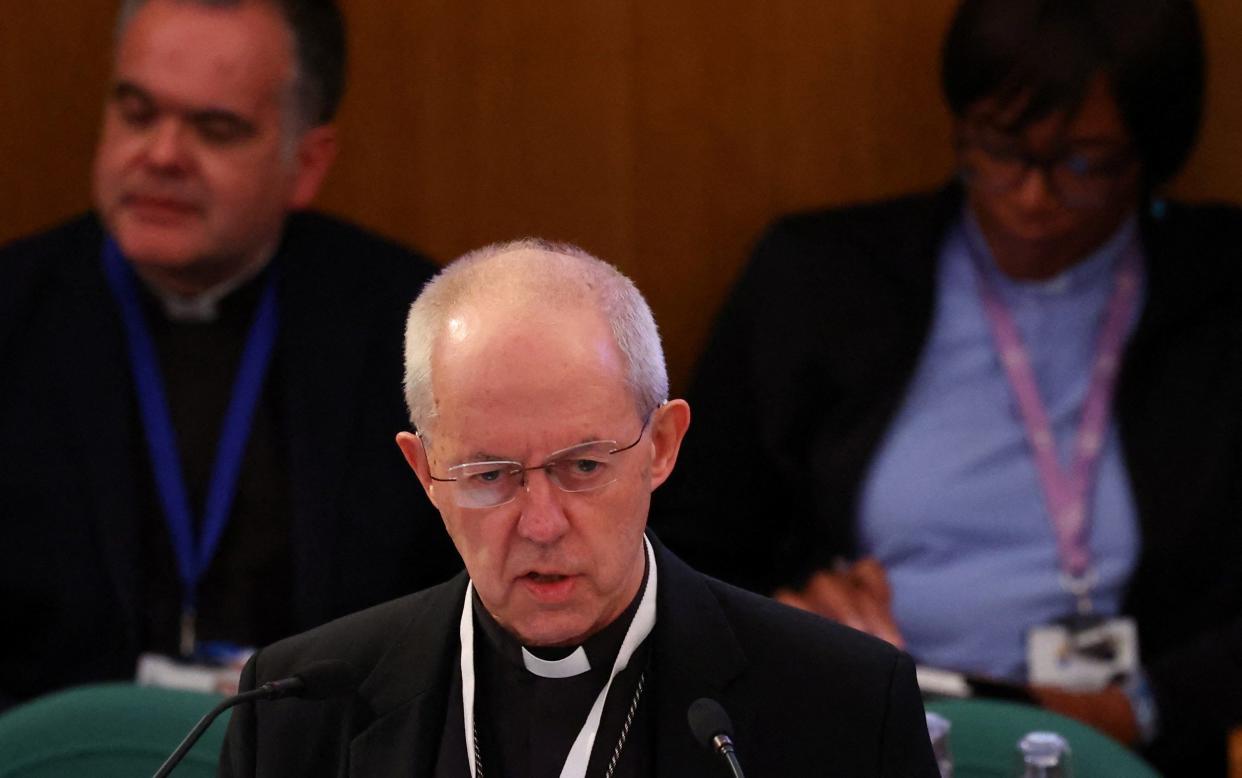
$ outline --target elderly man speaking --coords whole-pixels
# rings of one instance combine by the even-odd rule
[[[220,768],[227,776],[727,776],[730,766],[693,734],[686,712],[700,698],[711,698],[727,711],[740,764],[755,776],[936,776],[911,661],[881,641],[698,575],[645,533],[651,493],[670,475],[691,416],[684,400],[669,400],[663,355],[651,310],[633,284],[614,268],[574,247],[529,240],[481,249],[453,263],[429,284],[410,309],[406,340],[406,396],[416,433],[399,433],[398,444],[466,563],[467,572],[447,583],[350,616],[259,651],[243,673],[243,689],[287,677],[326,659],[353,667],[357,687],[332,699],[261,702],[235,711]],[[734,455],[747,456],[744,434]]]

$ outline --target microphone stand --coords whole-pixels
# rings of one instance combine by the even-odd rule
[[[725,734],[718,734],[713,738],[712,743],[713,749],[725,759],[734,778],[745,778],[734,747],[731,738]]]
[[[169,756],[155,773],[153,778],[166,778],[222,712],[241,703],[270,697],[273,690],[266,685],[221,701],[212,710],[202,717],[173,753]]]

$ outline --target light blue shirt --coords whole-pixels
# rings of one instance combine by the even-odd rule
[[[976,230],[977,245],[987,246],[968,214],[949,232],[941,249],[933,325],[907,396],[873,460],[860,500],[860,540],[863,553],[877,557],[889,573],[895,619],[916,662],[1022,682],[1026,675],[1026,635],[1031,628],[1073,614],[1076,600],[1062,588],[1055,538],[1026,433],[996,351],[980,299],[964,231]],[[1131,218],[1097,251],[1050,281],[1022,282],[1005,277],[988,257],[988,270],[1026,345],[1064,467],[1078,427],[1105,311],[1113,289],[1113,271],[1138,226]],[[1092,595],[1096,613],[1115,615],[1138,556],[1139,541],[1137,519],[1115,422],[1110,422],[1094,490],[1086,502],[1092,507],[1089,543],[1099,581]],[[1128,327],[1132,332],[1141,304]]]

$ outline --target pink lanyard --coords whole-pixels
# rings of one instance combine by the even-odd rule
[[[1137,238],[1130,241],[1114,272],[1114,290],[1109,300],[1092,367],[1091,381],[1074,441],[1069,469],[1062,468],[1058,458],[1055,439],[1045,405],[1040,397],[1029,355],[1014,320],[987,273],[985,254],[969,234],[967,241],[975,268],[979,293],[998,354],[1021,415],[1056,538],[1064,588],[1077,597],[1080,612],[1091,612],[1090,590],[1095,580],[1088,543],[1089,503],[1109,421],[1116,379],[1127,329],[1137,303],[1141,265]]]

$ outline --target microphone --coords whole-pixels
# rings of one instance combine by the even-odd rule
[[[696,740],[726,761],[734,778],[745,778],[732,741],[732,725],[726,710],[716,701],[709,698],[699,698],[690,705],[687,712],[689,726]]]
[[[298,673],[290,677],[266,683],[246,694],[262,693],[255,698],[271,700],[289,696],[310,700],[321,700],[343,695],[353,690],[357,684],[356,674],[349,664],[340,660],[322,660],[310,664]]]
[[[350,665],[340,660],[322,660],[310,664],[298,673],[289,677],[265,683],[255,689],[232,696],[222,701],[200,720],[177,748],[159,768],[152,778],[166,778],[179,763],[219,715],[226,710],[239,704],[259,700],[271,700],[290,697],[312,700],[320,700],[343,695],[352,691],[357,685],[356,673]]]

